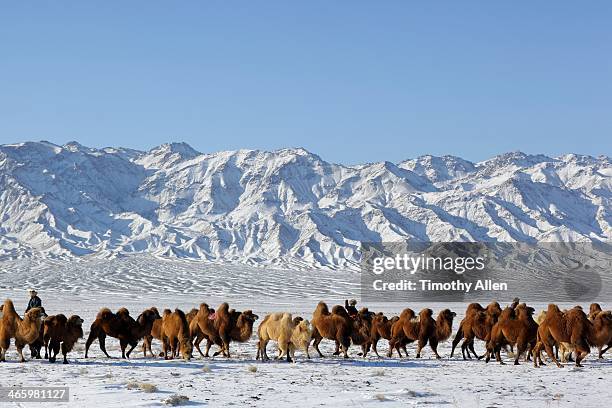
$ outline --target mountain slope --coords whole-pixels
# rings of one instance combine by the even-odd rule
[[[353,267],[358,263],[360,241],[395,241],[409,239],[439,241],[465,240],[508,241],[612,241],[612,165],[609,158],[569,155],[555,158],[511,152],[477,164],[452,156],[425,156],[395,164],[387,162],[350,166],[331,164],[303,149],[285,149],[273,152],[246,150],[202,154],[183,143],[164,144],[147,152],[118,148],[92,149],[73,142],[60,146],[45,142],[0,145],[0,259],[39,256],[66,257],[75,255],[114,256],[129,253],[146,252],[161,256],[205,259],[219,261],[302,266]]]

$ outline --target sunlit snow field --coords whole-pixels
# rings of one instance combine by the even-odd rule
[[[256,343],[255,337],[245,344],[232,343],[233,358],[201,359],[196,353],[190,362],[143,358],[139,346],[129,360],[104,358],[96,341],[92,346],[90,359],[83,359],[85,338],[81,340],[69,357],[71,365],[51,364],[43,360],[18,363],[13,345],[7,355],[8,363],[0,363],[1,385],[46,386],[70,386],[70,401],[66,406],[160,406],[168,398],[176,394],[188,397],[187,406],[347,406],[554,407],[584,407],[609,406],[612,359],[609,352],[605,361],[596,361],[592,352],[581,369],[568,366],[560,370],[550,364],[537,370],[529,362],[518,366],[462,360],[460,354],[449,360],[450,340],[439,347],[443,360],[434,360],[428,348],[420,361],[414,358],[414,347],[409,346],[410,357],[406,359],[357,356],[357,347],[351,347],[351,360],[331,356],[332,342],[323,340],[322,349],[327,358],[320,359],[311,348],[312,359],[308,361],[298,351],[296,363],[255,361]],[[135,256],[109,260],[39,261],[34,259],[0,262],[0,296],[13,299],[20,313],[27,303],[26,288],[37,287],[48,314],[78,314],[85,319],[85,337],[99,308],[107,306],[114,310],[125,305],[135,317],[146,307],[191,309],[204,301],[215,307],[224,300],[238,310],[251,309],[262,318],[269,312],[287,310],[309,319],[318,301],[325,300],[330,306],[352,297],[359,298],[359,274],[354,272],[312,270],[292,271],[242,266],[223,266],[193,261],[169,261],[143,256]],[[406,306],[418,310],[426,306],[438,311],[447,307],[457,312],[455,331],[467,305],[450,303],[406,304],[387,303],[361,305],[393,316]],[[107,342],[110,355],[121,356],[118,344],[113,338]],[[139,385],[154,385],[157,389],[149,393],[138,389]],[[381,340],[379,350],[383,354],[387,349],[387,341]],[[154,341],[153,351],[160,351],[159,341]],[[476,346],[478,352],[484,351],[480,341]],[[512,300],[498,299],[503,306]],[[546,305],[534,304],[538,311]],[[269,344],[269,354],[276,347]]]

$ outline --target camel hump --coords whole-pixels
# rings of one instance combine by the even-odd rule
[[[121,317],[129,317],[129,312],[127,308],[123,307],[122,307],[117,311],[117,315],[119,315]]]
[[[422,310],[421,311],[419,314],[421,318],[427,318],[432,316],[433,314],[433,310],[429,308],[426,308]]]
[[[415,314],[413,310],[409,308],[406,308],[401,312],[400,317],[402,319],[409,320],[415,317]]]
[[[229,314],[229,305],[226,301],[219,306],[217,310],[217,314]]]
[[[63,314],[59,314],[54,317],[59,324],[64,325],[66,324],[68,320],[67,317]]]
[[[177,308],[176,307],[175,312],[179,317],[182,320],[186,320],[186,316],[184,312],[181,309]]]
[[[322,301],[320,301],[317,305],[315,312],[316,313],[322,314],[324,315],[329,314],[329,309],[326,303]]]
[[[3,313],[16,313],[14,306],[14,305],[11,299],[6,299],[3,304],[3,310],[2,308]]]
[[[109,308],[105,307],[101,309],[100,310],[95,318],[103,320],[108,319],[113,316],[113,314],[111,310]]]
[[[332,314],[338,315],[343,317],[346,318],[350,319],[350,317],[348,314],[348,313],[344,307],[340,305],[335,305],[332,309]]]
[[[166,308],[166,309],[163,310],[163,316],[166,316],[171,314],[172,313],[171,309]]]

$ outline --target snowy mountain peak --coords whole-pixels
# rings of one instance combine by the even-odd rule
[[[414,172],[429,179],[432,182],[442,182],[462,177],[477,170],[475,165],[471,162],[455,156],[447,155],[440,157],[429,155],[425,155],[417,158],[400,163],[400,167]]]
[[[171,143],[165,143],[150,150],[150,154],[178,154],[185,158],[191,158],[201,154],[190,146],[190,145],[184,142],[173,142]]]
[[[136,159],[136,162],[142,165],[146,168],[155,169],[167,169],[180,162],[191,159],[201,154],[186,143],[182,142],[178,143],[166,143],[156,147],[145,153]]]
[[[132,253],[151,253],[158,256],[203,259],[217,261],[313,267],[350,268],[358,266],[361,241],[429,240],[434,241],[472,240],[529,242],[565,240],[612,241],[612,166],[609,159],[569,154],[557,158],[513,152],[476,164],[455,156],[423,156],[397,164],[385,162],[346,166],[329,163],[302,147],[273,151],[243,150],[201,154],[185,143],[167,143],[146,152],[122,148],[92,149],[73,141],[61,146],[46,142],[28,142],[0,146],[0,259],[42,255],[56,257],[88,255],[115,256]]]

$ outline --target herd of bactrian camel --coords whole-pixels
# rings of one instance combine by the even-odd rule
[[[515,299],[512,304],[502,310],[498,301],[484,307],[477,303],[469,304],[452,342],[451,358],[460,342],[463,359],[474,357],[488,361],[493,357],[502,365],[501,350],[514,357],[514,364],[518,364],[522,355],[526,361],[533,359],[534,366],[543,365],[542,350],[561,368],[560,359],[565,362],[573,360],[578,367],[593,347],[598,349],[600,360],[612,344],[612,311],[603,311],[598,303],[591,303],[588,316],[580,305],[563,311],[552,303],[534,319],[535,309]],[[319,302],[310,321],[287,313],[272,313],[266,316],[258,327],[257,359],[268,360],[267,345],[271,340],[277,344],[278,353],[274,358],[294,361],[296,349],[303,350],[308,359],[310,344],[322,358],[319,344],[324,339],[334,340],[336,348],[334,355],[342,355],[347,359],[350,345],[360,346],[359,355],[365,357],[371,350],[380,358],[377,348],[379,340],[385,339],[389,342],[388,358],[396,351],[399,357],[408,356],[406,345],[416,342],[416,357],[420,358],[423,347],[429,344],[436,358],[440,358],[436,347],[451,337],[455,313],[447,309],[442,310],[434,320],[432,309],[426,308],[417,313],[407,307],[397,316],[390,318],[381,313],[374,313],[365,308],[348,314],[348,306],[335,305],[330,312],[325,302]],[[144,310],[135,320],[124,307],[114,313],[108,308],[101,309],[92,324],[85,346],[86,359],[91,345],[97,338],[101,349],[108,358],[104,339],[109,336],[119,340],[123,358],[127,358],[142,339],[145,358],[150,352],[153,339],[160,340],[163,352],[159,355],[167,359],[178,358],[191,359],[193,346],[204,357],[208,357],[212,344],[218,347],[213,356],[221,355],[230,358],[230,342],[247,342],[252,336],[255,322],[259,317],[250,310],[239,312],[223,303],[215,310],[203,303],[186,314],[180,310],[164,310],[161,315],[155,307]],[[61,347],[64,363],[68,363],[67,356],[83,333],[83,320],[75,314],[69,318],[62,314],[47,316],[43,308],[33,308],[22,318],[17,314],[11,300],[6,300],[1,307],[2,317],[0,321],[0,361],[4,361],[12,338],[23,363],[23,348],[28,344],[33,358],[41,358],[41,348],[45,347],[45,358],[54,363]],[[474,349],[475,339],[485,341],[486,353],[479,356]],[[207,342],[205,353],[201,351],[200,344],[205,338]]]

